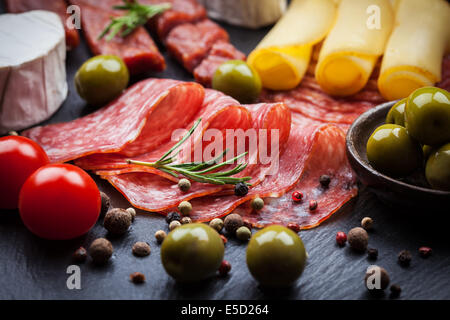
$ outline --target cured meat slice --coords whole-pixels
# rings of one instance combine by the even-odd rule
[[[194,76],[197,82],[202,84],[207,87],[212,87],[212,79],[216,70],[219,66],[227,61],[232,60],[245,60],[246,58],[245,54],[236,49],[233,45],[225,41],[217,41],[212,47],[208,57],[203,60],[199,66],[195,68],[194,72]]]
[[[159,72],[164,70],[166,66],[165,61],[152,39],[143,26],[137,28],[130,34],[124,38],[117,36],[109,41],[106,38],[98,39],[99,36],[111,20],[111,16],[120,16],[119,12],[111,10],[106,10],[99,6],[91,5],[88,3],[96,3],[96,1],[90,0],[71,0],[71,2],[80,6],[82,13],[82,26],[85,37],[91,50],[94,55],[106,54],[107,55],[116,55],[122,58],[126,64],[131,74],[135,74],[153,71]],[[114,5],[114,1],[110,2]]]
[[[169,52],[190,72],[194,70],[208,54],[214,43],[220,40],[229,41],[229,37],[226,31],[218,25],[207,18],[206,20],[194,24],[188,23],[177,26],[170,32],[167,38],[166,44]]]
[[[159,37],[160,41],[164,41],[171,30],[180,24],[197,22],[204,19],[207,17],[207,13],[204,7],[199,4],[196,0],[141,0],[140,2],[144,4],[152,4],[169,3],[171,4],[171,8],[160,15],[152,19],[149,23],[151,27]]]
[[[193,118],[200,108],[204,97],[204,89],[199,84],[161,79],[147,79],[134,85],[118,98],[107,106],[87,116],[65,123],[54,124],[42,127],[37,127],[24,132],[23,135],[35,140],[44,148],[52,162],[64,162],[95,153],[102,153],[119,152],[129,157],[153,150],[170,140],[172,130],[181,127],[185,127]]]
[[[286,225],[290,222],[299,223],[302,229],[312,228],[328,218],[350,199],[357,194],[356,178],[349,165],[345,153],[345,134],[338,127],[331,125],[313,126],[307,119],[304,126],[294,126],[285,153],[281,156],[279,174],[270,176],[262,183],[250,191],[246,197],[238,198],[233,196],[219,197],[205,197],[191,201],[194,209],[190,216],[197,221],[207,221],[228,214],[242,204],[236,211],[259,227],[271,224],[281,224]],[[257,196],[268,197],[264,209],[257,213],[252,212],[247,201]],[[305,196],[304,201],[298,204],[293,203],[288,192],[293,189],[297,189],[303,192]],[[332,182],[326,190],[319,185],[319,178],[323,173],[332,176]],[[317,200],[318,208],[314,211],[309,210],[309,200]]]
[[[5,3],[6,3],[7,11],[13,13],[21,13],[33,10],[44,10],[51,11],[57,14],[61,18],[65,31],[66,42],[66,46],[68,50],[72,49],[78,46],[80,41],[79,35],[77,29],[72,29],[67,26],[66,21],[70,16],[66,11],[67,10],[65,0],[55,0],[51,1],[45,0],[6,0]]]
[[[179,204],[182,200],[188,200],[229,190],[231,186],[221,186],[197,183],[193,182],[191,187],[188,193],[180,191],[176,183],[161,176],[147,172],[132,172],[118,175],[103,175],[102,177],[106,179],[115,187],[135,206],[144,210],[158,212],[164,211]],[[290,117],[288,108],[282,104],[262,104],[251,106],[251,111],[255,118],[256,129],[262,128],[269,129],[277,128],[282,132],[280,135],[281,139],[287,139],[290,126]],[[239,176],[251,175],[253,180],[249,181],[254,185],[260,184],[271,168],[270,164],[265,165],[255,164],[246,168]],[[220,115],[215,118],[221,122],[227,122],[225,117],[222,121]],[[285,140],[280,143],[286,143]]]

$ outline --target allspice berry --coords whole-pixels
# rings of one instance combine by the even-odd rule
[[[258,197],[256,197],[251,201],[251,205],[254,210],[256,211],[260,211],[264,206],[264,202],[262,198]]]
[[[102,217],[107,213],[111,206],[111,204],[109,196],[104,193],[105,192],[100,192],[101,198],[101,209],[100,216]]]
[[[242,226],[236,230],[236,236],[239,240],[244,241],[248,241],[251,237],[252,233],[251,233],[250,229],[244,226]]]
[[[127,208],[126,211],[131,215],[132,221],[132,222],[134,221],[137,214],[135,209],[131,207],[129,208]]]
[[[190,202],[186,201],[182,201],[179,205],[178,208],[180,212],[183,216],[188,216],[192,211],[192,206]]]
[[[118,208],[110,209],[105,216],[103,224],[105,228],[109,232],[114,235],[119,235],[123,234],[127,232],[132,222],[132,218],[130,214],[126,210]]]
[[[187,179],[183,178],[184,179],[180,179],[178,183],[178,187],[179,187],[181,191],[185,192],[189,191],[189,190],[191,186],[191,182]]]
[[[151,249],[148,243],[144,242],[137,242],[133,245],[132,250],[132,252],[135,256],[142,257],[150,255]]]
[[[390,278],[388,273],[384,268],[377,266],[370,266],[366,272],[364,280],[364,283],[367,289],[372,292],[379,292],[380,290],[384,290],[388,287],[390,282]]]
[[[224,218],[224,227],[227,232],[231,234],[235,234],[236,230],[241,227],[243,226],[243,221],[242,217],[238,214],[230,214]]]
[[[181,226],[181,223],[179,221],[176,220],[172,221],[169,225],[169,230],[171,231],[180,226]]]
[[[219,218],[214,218],[216,219],[211,220],[209,224],[209,226],[217,231],[217,232],[221,232],[221,231],[223,228],[224,224],[223,220]]]
[[[162,243],[164,239],[165,239],[167,235],[165,231],[161,230],[158,230],[157,232],[156,230],[155,237],[158,243]]]
[[[350,230],[347,235],[347,240],[351,248],[355,250],[356,251],[363,252],[367,249],[369,236],[366,230],[360,227],[357,227]]]
[[[113,247],[111,243],[111,242],[104,238],[99,238],[95,240],[94,240],[90,246],[89,249],[89,254],[95,264],[105,264],[111,257],[113,253]]]
[[[365,229],[366,230],[371,230],[373,227],[373,222],[372,218],[368,217],[364,217],[361,222],[361,227]]]

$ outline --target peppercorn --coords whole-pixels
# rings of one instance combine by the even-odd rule
[[[174,220],[180,221],[181,219],[181,217],[179,213],[177,212],[169,212],[167,215],[165,221],[166,219],[167,224],[169,224]]]
[[[400,296],[402,290],[400,286],[396,284],[392,284],[394,285],[391,285],[390,290],[391,292],[390,297],[392,298],[396,298]]]
[[[365,229],[366,230],[371,230],[373,227],[373,219],[369,217],[364,217],[361,222],[361,227]]]
[[[236,236],[239,240],[243,241],[247,241],[251,238],[251,234],[252,234],[249,228],[242,226],[236,230]]]
[[[224,235],[220,235],[221,238],[224,244],[225,244],[229,241],[228,240]]]
[[[184,179],[180,179],[178,183],[178,186],[181,191],[185,192],[189,191],[190,187],[191,187],[191,183],[188,179],[182,178]]]
[[[294,191],[291,196],[293,201],[295,202],[299,202],[303,199],[303,195],[302,193],[298,191]]]
[[[19,134],[15,131],[9,131],[8,134],[10,136],[19,136]]]
[[[432,249],[429,247],[424,246],[419,248],[419,253],[422,258],[426,258],[430,256],[432,253]]]
[[[400,265],[405,267],[409,266],[411,261],[412,257],[411,253],[407,250],[402,250],[398,255],[398,261]]]
[[[345,233],[340,231],[341,232],[337,232],[336,237],[336,241],[339,246],[345,246],[345,245],[347,241],[347,235]]]
[[[310,200],[309,205],[309,210],[312,211],[316,210],[318,206],[318,202],[315,200]]]
[[[109,196],[104,193],[105,192],[100,192],[101,198],[101,209],[100,216],[102,217],[107,213],[110,208],[111,204]]]
[[[351,229],[348,233],[348,240],[350,247],[356,251],[363,252],[367,249],[368,241],[369,237],[365,229],[364,229],[360,227],[358,227]]]
[[[135,284],[141,284],[145,282],[146,280],[145,275],[139,272],[135,272],[131,274],[130,275],[130,280]]]
[[[91,257],[94,263],[99,264],[105,264],[111,257],[113,253],[113,247],[111,243],[111,242],[104,238],[99,238],[95,240],[94,240],[90,246],[89,249],[89,254]]]
[[[247,219],[243,219],[243,226],[247,227],[250,230],[254,229],[253,228],[253,223],[252,223]]]
[[[321,175],[319,179],[319,181],[322,187],[324,188],[328,188],[331,181],[331,177],[328,175]]]
[[[297,233],[301,230],[301,228],[299,224],[291,222],[292,223],[288,223],[287,228],[288,228]]]
[[[180,226],[181,226],[181,223],[179,221],[176,220],[172,221],[169,225],[169,230],[171,231]]]
[[[151,249],[148,243],[144,242],[137,242],[133,245],[132,250],[132,252],[135,256],[142,257],[150,255]]]
[[[249,189],[246,183],[240,182],[236,184],[235,187],[234,191],[236,196],[240,196],[242,197],[248,194]]]
[[[231,265],[227,260],[223,260],[218,270],[220,276],[224,277],[225,276],[231,271]]]
[[[243,226],[243,221],[242,217],[238,214],[229,214],[224,220],[224,227],[227,232],[231,234],[235,234],[236,230],[242,226]]]
[[[264,206],[264,201],[260,197],[256,197],[251,201],[251,205],[254,210],[256,211],[260,211]]]
[[[189,217],[183,217],[180,222],[182,223],[180,224],[188,224],[192,223],[192,219]]]
[[[370,248],[367,250],[368,256],[368,258],[371,260],[376,260],[378,257],[378,250],[374,248]]]
[[[222,219],[218,218],[214,218],[214,219],[210,221],[209,226],[214,229],[218,232],[219,232],[223,229],[224,223]]]
[[[130,215],[133,223],[134,219],[135,221],[136,214],[137,214],[135,209],[131,207],[129,208],[127,208],[126,210]]]
[[[162,243],[166,236],[167,236],[166,232],[162,230],[158,230],[157,232],[156,230],[155,237],[158,243]]]
[[[367,270],[365,275],[364,282],[367,289],[371,292],[379,292],[380,290],[384,290],[388,287],[390,282],[390,278],[388,273],[384,268],[377,266],[370,266]],[[376,278],[377,276],[381,277],[377,280]],[[377,289],[377,285],[379,286]]]
[[[132,221],[131,215],[126,210],[118,208],[110,209],[105,216],[103,225],[111,234],[115,235],[119,235],[123,234],[128,231]]]
[[[87,252],[85,248],[84,247],[80,247],[74,252],[73,256],[73,260],[76,262],[81,263],[85,262],[85,261],[87,257]]]
[[[181,214],[185,216],[189,215],[192,211],[192,206],[190,202],[186,201],[182,201],[179,205],[178,208]]]

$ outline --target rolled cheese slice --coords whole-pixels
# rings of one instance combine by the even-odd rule
[[[441,80],[442,62],[450,39],[450,6],[445,0],[400,0],[397,8],[396,19],[396,25],[388,42],[382,63],[378,85],[381,95],[388,100],[394,100],[406,97],[416,89],[425,86],[432,86]]]
[[[315,73],[316,80],[326,93],[337,96],[346,96],[354,94],[361,90],[366,84],[374,68],[378,58],[383,54],[388,38],[392,30],[394,21],[394,14],[390,0],[342,0],[338,8],[336,23],[323,43]]]
[[[331,28],[335,19],[336,7],[333,0],[293,0],[285,14],[248,57],[248,63],[257,71],[261,78],[263,86],[266,88],[276,90],[286,90],[294,88],[299,84],[307,69],[310,59],[313,46],[318,42],[322,41]]]
[[[65,31],[60,18],[55,13],[37,10],[19,14],[0,14],[0,41],[1,45],[0,54],[0,134],[13,130],[20,130],[38,123],[50,117],[60,106],[67,96],[68,89],[66,78],[65,60],[66,56]]]

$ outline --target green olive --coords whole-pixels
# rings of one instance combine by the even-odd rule
[[[427,161],[426,165],[425,174],[428,182],[433,188],[446,191],[450,191],[450,143],[447,143],[436,151],[431,154]]]
[[[407,100],[407,98],[404,98],[396,103],[390,110],[386,118],[386,123],[389,124],[396,124],[402,126],[406,125],[405,124],[404,117],[404,112]]]
[[[232,60],[224,63],[217,69],[213,77],[212,84],[213,88],[233,97],[242,103],[252,103],[256,101],[260,95],[262,84],[259,76],[256,71],[245,62],[240,60]]]
[[[161,259],[166,272],[176,280],[180,282],[194,282],[202,280],[214,274],[220,266],[224,255],[224,244],[217,231],[204,224],[195,223],[179,226],[169,233],[162,243],[161,252]]]
[[[370,137],[367,143],[367,157],[371,165],[377,170],[383,173],[394,176],[402,176],[410,173],[422,165],[423,152],[419,144],[409,136],[405,128],[401,126],[393,124],[386,124],[377,128]]]
[[[111,101],[120,95],[127,86],[129,81],[129,73],[127,67],[121,58],[111,55],[99,55],[88,60],[80,67],[75,76],[75,85],[78,93],[88,104],[95,106],[101,106]]]
[[[409,97],[405,110],[405,119],[406,127],[410,135],[421,143],[434,146],[438,146],[450,141],[450,93],[443,89],[432,87],[426,87],[415,90]]]
[[[428,158],[432,153],[435,149],[434,147],[427,145],[423,145],[422,147],[424,158],[424,159],[428,159]]]
[[[285,287],[293,284],[299,278],[302,273],[306,263],[307,255],[301,238],[293,231],[285,227],[277,225],[272,225],[261,230],[253,235],[248,245],[246,255],[247,265],[249,270],[252,275],[261,285],[269,287]]]

